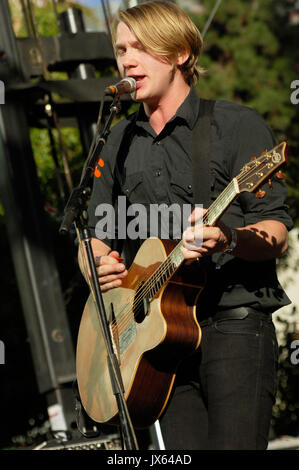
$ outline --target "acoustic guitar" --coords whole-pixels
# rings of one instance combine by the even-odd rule
[[[114,351],[119,362],[127,407],[133,424],[136,429],[150,426],[161,416],[170,396],[178,365],[182,359],[196,351],[201,342],[201,330],[196,317],[196,302],[205,284],[205,274],[196,280],[189,276],[181,249],[183,241],[177,242],[155,238],[148,238],[141,246],[121,287],[112,289],[102,295]],[[117,424],[119,419],[117,403],[112,389],[107,358],[107,353],[100,320],[91,294],[85,306],[78,333],[76,360],[78,387],[82,403],[87,414],[96,422],[107,424]],[[248,162],[211,205],[200,222],[206,225],[215,225],[217,221],[237,196],[244,191],[254,192],[265,181],[275,172],[278,179],[284,176],[278,169],[286,160],[287,143],[283,142],[271,150]],[[263,197],[265,192],[260,190],[255,193],[259,198]]]

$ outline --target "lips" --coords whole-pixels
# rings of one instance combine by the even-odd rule
[[[131,75],[131,77],[135,79],[136,83],[136,88],[139,89],[141,87],[143,82],[146,77],[145,75]]]

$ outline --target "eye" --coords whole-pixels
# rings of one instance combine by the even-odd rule
[[[136,48],[141,51],[146,51],[146,49],[144,45],[139,42],[138,43]]]
[[[121,47],[117,47],[116,50],[116,55],[119,56],[123,56],[125,53],[125,48]]]

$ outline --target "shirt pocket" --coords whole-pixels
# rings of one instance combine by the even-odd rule
[[[143,172],[137,172],[126,176],[125,182],[121,186],[122,192],[128,199],[132,203],[144,203],[146,200],[146,196],[143,183],[144,181]]]
[[[186,173],[178,173],[171,176],[170,183],[170,199],[172,203],[183,203],[181,202],[189,203],[193,203],[193,183],[192,174]]]

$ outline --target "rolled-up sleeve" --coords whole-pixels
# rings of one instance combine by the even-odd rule
[[[235,134],[232,140],[233,144],[230,150],[232,157],[232,173],[235,177],[240,172],[241,168],[255,156],[258,157],[265,151],[271,150],[276,144],[274,136],[271,130],[259,113],[249,108],[244,108],[241,112],[237,123],[235,127]],[[276,220],[283,223],[289,231],[293,226],[293,222],[288,213],[288,207],[285,202],[288,190],[285,182],[274,175],[271,176],[271,184],[267,181],[259,188],[265,191],[265,195],[262,199],[257,198],[255,192],[251,193],[246,191],[239,196],[239,200],[243,213],[245,225],[253,224],[263,220]]]

